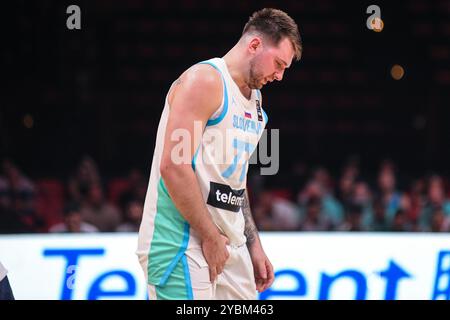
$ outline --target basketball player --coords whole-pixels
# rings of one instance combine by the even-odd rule
[[[256,12],[249,19],[237,44],[222,58],[215,58],[196,64],[184,72],[172,85],[168,92],[158,128],[150,178],[139,235],[138,256],[146,277],[150,299],[257,299],[257,293],[266,290],[274,280],[273,268],[262,247],[250,210],[246,188],[246,175],[248,167],[248,160],[255,149],[267,121],[267,116],[263,110],[260,89],[269,82],[282,80],[285,69],[289,68],[294,58],[300,59],[302,47],[297,25],[287,14],[279,10],[266,8]],[[181,144],[185,146],[188,139],[188,161],[174,161]],[[229,161],[218,161],[220,152],[226,156]]]

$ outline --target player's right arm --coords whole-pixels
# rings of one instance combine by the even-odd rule
[[[222,80],[220,74],[209,65],[195,65],[182,74],[170,90],[168,99],[170,107],[170,111],[164,139],[164,145],[160,168],[160,172],[170,196],[178,210],[200,237],[202,244],[202,250],[209,267],[211,283],[220,274],[229,255],[226,245],[227,239],[220,232],[207,209],[196,177],[190,161],[186,163],[181,163],[172,158],[172,150],[183,141],[173,139],[172,134],[175,130],[185,130],[189,137],[190,155],[189,159],[192,160],[201,138],[194,135],[194,122],[199,121],[203,130],[208,120],[222,103]]]

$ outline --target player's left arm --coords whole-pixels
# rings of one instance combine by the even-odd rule
[[[247,239],[247,244],[251,257],[254,269],[256,287],[259,292],[262,292],[271,286],[274,280],[274,274],[273,267],[271,263],[263,250],[256,225],[252,216],[247,189],[246,189],[244,204],[242,209],[245,220],[245,228],[244,233]]]

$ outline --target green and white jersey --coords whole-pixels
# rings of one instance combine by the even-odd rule
[[[206,206],[215,224],[229,238],[231,246],[241,246],[247,241],[244,232],[245,223],[241,207],[244,200],[249,159],[254,151],[267,123],[267,117],[261,106],[261,95],[259,90],[253,90],[250,99],[244,97],[229,73],[225,61],[221,58],[215,58],[200,63],[212,65],[220,74],[223,80],[223,97],[221,105],[208,121],[201,135],[201,141],[195,152],[192,163]],[[185,265],[185,252],[191,249],[200,247],[200,241],[196,233],[176,208],[168,193],[160,173],[160,166],[167,121],[171,110],[166,96],[165,104],[159,124],[150,177],[139,235],[139,240],[137,253],[141,264],[147,272],[148,283],[155,285],[164,285],[170,275],[179,264]]]

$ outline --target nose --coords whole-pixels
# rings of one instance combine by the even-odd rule
[[[283,77],[284,73],[284,69],[283,71],[279,71],[275,72],[275,77],[274,77],[277,81],[281,81]]]

